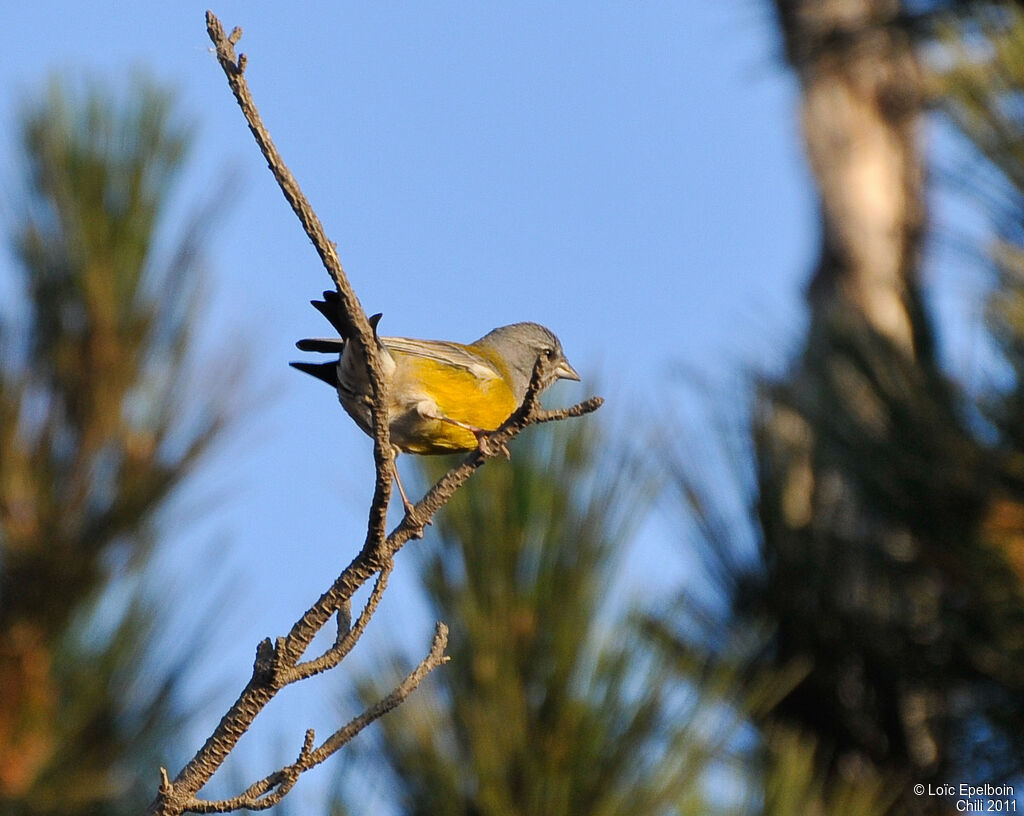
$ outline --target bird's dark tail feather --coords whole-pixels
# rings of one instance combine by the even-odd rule
[[[315,300],[309,301],[331,324],[340,336],[336,338],[308,338],[297,341],[296,345],[300,350],[324,353],[343,354],[346,341],[344,328],[344,315],[338,293],[332,290],[325,290],[322,301]],[[315,377],[336,388],[338,388],[337,362],[322,363],[291,362],[291,366]],[[381,315],[376,314],[368,318],[376,338],[376,331]],[[377,338],[378,344],[384,347],[379,338]]]
[[[323,301],[313,300],[309,302],[331,323],[340,336],[345,337],[343,313],[337,292],[332,290],[327,290],[323,292]]]
[[[338,385],[337,366],[336,362],[318,364],[302,362],[290,362],[291,366],[320,380],[337,389]]]
[[[346,341],[341,338],[306,338],[297,341],[296,345],[300,350],[327,353],[337,353],[339,354],[343,352]]]
[[[337,292],[333,290],[324,290],[322,301],[315,300],[309,301],[331,324],[342,338],[346,337],[344,326],[344,315]],[[381,313],[377,313],[367,318],[376,336],[377,326],[381,318]]]

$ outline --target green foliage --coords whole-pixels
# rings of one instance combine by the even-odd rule
[[[629,459],[602,450],[605,438],[593,419],[562,424],[525,434],[514,445],[511,462],[491,462],[437,519],[437,541],[424,543],[423,580],[432,612],[450,624],[450,662],[401,707],[382,721],[377,757],[389,765],[402,811],[409,814],[533,814],[549,816],[675,813],[688,801],[692,812],[710,812],[700,781],[724,741],[735,735],[735,716],[726,709],[705,708],[698,696],[670,681],[671,669],[624,624],[610,620],[607,602],[633,530],[648,509],[653,485]],[[361,699],[371,700],[382,690],[379,679],[362,683]],[[440,471],[428,461],[424,466],[432,477]]]
[[[679,526],[690,529],[702,566],[670,607],[647,614],[641,630],[674,664],[677,682],[693,685],[707,706],[717,703],[733,713],[735,730],[746,738],[730,750],[723,744],[718,757],[727,756],[734,773],[731,786],[743,796],[730,815],[787,816],[792,813],[879,816],[898,812],[897,800],[906,787],[903,779],[866,766],[847,767],[848,774],[832,774],[829,760],[835,750],[834,733],[840,726],[824,693],[817,700],[824,725],[818,730],[797,727],[785,711],[824,672],[839,671],[826,649],[782,649],[781,636],[804,632],[808,640],[837,623],[832,607],[839,600],[821,595],[836,590],[835,575],[841,568],[821,558],[796,572],[794,564],[781,565],[758,521],[758,483],[752,465],[756,449],[738,409],[732,419],[715,407],[716,437],[689,440],[681,427],[673,436],[676,446],[658,453],[668,467],[668,483],[674,490],[668,505],[679,515]],[[815,596],[813,604],[805,602],[808,592]]]
[[[969,170],[961,175],[964,188],[993,224],[998,238],[987,250],[997,279],[988,304],[988,326],[1012,374],[1010,386],[988,400],[983,407],[1005,439],[1004,444],[1016,451],[1024,451],[1024,431],[1020,419],[1024,414],[1024,208],[1021,203],[1024,181],[1024,12],[1011,4],[980,11],[967,24],[948,24],[942,30],[940,71],[936,72],[935,85],[943,110],[976,151],[973,162],[964,162]],[[1018,461],[1013,463],[1018,479],[1024,471]]]
[[[19,265],[8,272],[23,298],[0,325],[0,782],[0,813],[41,814],[115,813],[140,807],[136,763],[145,763],[149,791],[155,764],[146,748],[171,739],[178,721],[170,703],[177,672],[141,678],[155,610],[139,599],[124,605],[115,626],[97,607],[114,580],[140,570],[156,538],[156,516],[213,442],[228,416],[223,399],[197,393],[189,360],[201,248],[210,213],[205,211],[175,237],[165,234],[171,194],[190,142],[169,93],[141,80],[120,96],[96,85],[81,92],[54,80],[45,95],[27,105],[21,117],[21,165],[24,177],[10,226]]]
[[[757,812],[764,816],[789,816],[794,813],[809,816],[879,816],[894,812],[898,797],[903,787],[869,772],[860,774],[856,779],[831,778],[823,772],[819,748],[814,739],[783,727],[776,727],[765,733],[763,759],[766,771],[763,783],[763,804]]]

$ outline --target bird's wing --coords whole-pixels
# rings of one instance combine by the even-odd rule
[[[500,379],[501,375],[489,361],[460,344],[452,342],[395,337],[382,337],[381,341],[390,352],[431,360],[435,362],[465,370],[478,379]]]

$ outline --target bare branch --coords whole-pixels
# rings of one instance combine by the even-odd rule
[[[185,804],[185,811],[197,813],[221,813],[244,809],[253,810],[264,810],[274,806],[290,791],[299,777],[312,752],[315,736],[314,729],[308,729],[305,734],[303,745],[296,761],[254,783],[238,796],[222,800],[204,800],[194,797],[190,798]]]
[[[386,587],[393,565],[389,564],[378,576],[371,594],[355,624],[343,632],[339,622],[338,636],[334,645],[318,658],[296,664],[285,676],[285,682],[290,684],[330,669],[338,665],[351,650],[362,635],[369,621],[375,612]]]
[[[245,55],[235,56],[235,45],[241,40],[242,30],[237,26],[228,37],[221,23],[211,11],[206,12],[207,32],[214,45],[217,58],[253,135],[283,193],[297,216],[336,285],[343,314],[346,338],[365,356],[370,387],[371,408],[374,444],[374,455],[377,471],[375,491],[370,510],[366,546],[377,546],[384,540],[386,528],[386,513],[392,489],[394,461],[387,420],[385,392],[386,386],[373,330],[343,268],[334,243],[328,240],[321,222],[279,153],[261,118],[244,77]]]
[[[415,690],[426,676],[434,669],[450,660],[444,653],[448,637],[448,627],[442,622],[437,622],[430,652],[396,689],[337,731],[310,755],[310,767],[322,762],[346,744],[367,726],[377,719],[398,706]]]
[[[335,645],[339,645],[345,636],[351,629],[352,625],[351,612],[351,599],[345,599],[336,614],[337,620],[337,629]]]
[[[570,418],[576,418],[595,411],[603,405],[603,398],[595,396],[570,407],[563,409],[546,410],[538,411],[532,421],[537,424],[562,420]]]
[[[253,784],[236,798],[216,801],[201,800],[196,797],[258,715],[283,686],[337,666],[362,636],[384,593],[396,553],[409,539],[422,536],[423,528],[456,491],[488,458],[505,449],[508,442],[529,425],[583,415],[598,409],[604,400],[595,397],[566,409],[547,411],[540,408],[538,396],[553,375],[544,360],[538,361],[522,404],[496,431],[486,436],[484,450],[474,451],[435,484],[390,535],[386,535],[386,512],[393,481],[394,458],[386,418],[386,389],[373,332],[341,266],[334,246],[326,237],[321,224],[281,158],[261,120],[244,79],[245,55],[235,56],[234,48],[243,34],[237,27],[228,37],[215,15],[207,12],[207,30],[215,46],[217,57],[253,134],[284,193],[335,282],[350,333],[348,339],[364,352],[371,389],[376,484],[363,548],[324,594],[294,623],[287,636],[263,640],[257,648],[251,679],[203,746],[171,782],[163,770],[157,797],[146,812],[154,816],[177,816],[187,811],[205,813],[242,809],[263,810],[279,802],[305,770],[325,760],[370,723],[405,700],[429,671],[446,661],[447,627],[439,622],[430,654],[393,692],[330,736],[321,746],[313,750],[314,732],[309,731],[297,761]],[[315,636],[336,615],[339,623],[334,645],[317,658],[299,662]],[[375,574],[378,579],[355,625],[349,625],[352,596]]]
[[[264,810],[276,805],[291,789],[301,774],[323,762],[351,740],[362,730],[377,719],[398,706],[415,690],[429,672],[450,659],[443,654],[447,644],[448,630],[446,625],[439,622],[436,626],[431,650],[421,663],[389,694],[328,737],[320,747],[312,749],[315,736],[313,729],[307,730],[303,746],[296,761],[258,781],[238,796],[223,800],[204,800],[193,797],[186,802],[185,810],[197,813],[227,812],[241,809]]]

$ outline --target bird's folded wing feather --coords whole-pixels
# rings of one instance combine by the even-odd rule
[[[384,337],[380,340],[389,351],[414,357],[428,359],[442,364],[456,367],[468,371],[479,379],[501,378],[500,373],[483,357],[472,352],[460,344],[443,341],[423,341],[410,338],[392,337]]]

